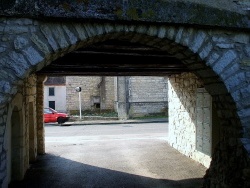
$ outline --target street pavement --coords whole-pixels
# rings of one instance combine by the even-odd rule
[[[69,123],[61,126],[56,124],[45,124],[45,134],[46,154],[39,156],[36,162],[30,165],[30,169],[27,172],[24,180],[19,182],[13,182],[8,188],[18,188],[22,187],[29,188],[109,188],[201,188],[206,168],[200,164],[181,154],[170,146],[167,141],[168,137],[168,123],[162,119],[158,121],[154,120],[145,122],[141,121],[133,122],[131,121],[107,122],[100,124],[94,124],[87,122]]]

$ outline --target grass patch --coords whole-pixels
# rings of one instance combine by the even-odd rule
[[[116,112],[109,110],[101,110],[95,111],[85,110],[87,111],[82,111],[82,116],[95,116],[110,117],[118,117],[118,116],[117,112]],[[69,113],[72,115],[79,115],[79,111],[75,110],[73,112],[73,110]]]
[[[138,117],[133,117],[129,119],[147,119],[162,118],[167,118],[167,116],[166,115],[158,114],[149,114],[151,115],[147,115]]]

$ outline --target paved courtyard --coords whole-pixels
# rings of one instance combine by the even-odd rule
[[[46,154],[38,157],[37,161],[31,165],[27,173],[24,181],[14,183],[9,187],[52,188],[135,188],[198,188],[202,187],[202,179],[206,171],[205,167],[189,158],[186,157],[168,145],[168,124],[164,122],[160,123],[123,124],[101,125],[83,125],[61,126],[55,124],[45,125],[45,132]]]

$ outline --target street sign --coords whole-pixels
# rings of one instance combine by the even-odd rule
[[[74,89],[78,92],[81,92],[81,87],[77,87]]]

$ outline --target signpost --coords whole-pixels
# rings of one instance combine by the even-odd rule
[[[79,94],[79,107],[80,119],[81,121],[81,87],[76,87],[75,89]]]

